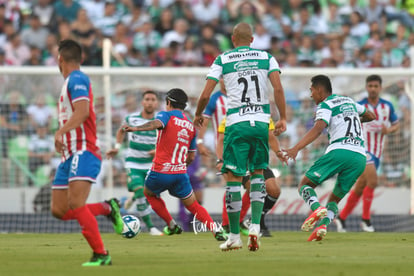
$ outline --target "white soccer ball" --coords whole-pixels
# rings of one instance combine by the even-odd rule
[[[140,220],[136,217],[132,215],[126,215],[122,217],[122,218],[124,222],[124,227],[122,232],[122,236],[126,238],[133,238],[139,234],[141,230],[141,227]]]

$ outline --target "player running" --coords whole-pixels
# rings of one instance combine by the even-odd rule
[[[166,100],[166,111],[159,112],[155,119],[139,126],[134,126],[124,125],[123,127],[125,132],[148,131],[158,129],[159,133],[157,140],[155,157],[153,161],[152,167],[145,181],[144,193],[153,210],[165,221],[167,225],[163,230],[167,235],[178,234],[182,234],[182,229],[171,216],[166,207],[165,203],[160,196],[162,192],[167,190],[172,195],[180,199],[189,211],[212,232],[217,240],[222,241],[226,240],[223,234],[217,227],[205,208],[198,203],[192,189],[187,172],[187,165],[192,162],[195,156],[196,146],[196,131],[193,124],[183,111],[186,106],[188,99],[187,95],[182,89],[174,88],[167,93]]]
[[[299,151],[314,141],[327,128],[329,140],[329,145],[324,155],[317,160],[304,175],[298,187],[299,194],[313,212],[304,222],[301,227],[302,231],[310,231],[316,224],[320,220],[318,225],[308,239],[308,241],[318,241],[323,239],[327,232],[327,227],[338,213],[338,203],[349,191],[357,179],[361,175],[365,168],[366,156],[364,148],[364,139],[362,131],[361,122],[373,121],[375,114],[369,111],[363,106],[358,104],[348,97],[332,94],[332,87],[329,77],[322,75],[312,76],[310,89],[312,98],[317,105],[315,124],[293,148],[285,150],[288,158],[295,159]],[[315,188],[334,175],[338,175],[336,183],[332,192],[329,196],[326,208],[320,205]]]
[[[144,195],[144,181],[148,171],[151,167],[153,157],[155,153],[155,147],[157,134],[156,130],[147,131],[133,132],[128,133],[128,148],[126,156],[125,165],[128,175],[128,184],[127,182],[128,191],[133,193],[132,198],[127,199],[124,205],[124,209],[129,209],[135,200],[137,202],[136,207],[139,216],[144,222],[149,230],[150,235],[158,236],[163,234],[153,224],[150,215],[152,211]],[[141,104],[143,108],[142,112],[129,114],[124,120],[123,125],[126,124],[133,126],[141,125],[155,118],[155,112],[158,106],[158,95],[154,91],[148,90],[143,93]],[[126,134],[121,126],[117,131],[115,148],[109,150],[106,154],[107,158],[111,158],[117,155]]]

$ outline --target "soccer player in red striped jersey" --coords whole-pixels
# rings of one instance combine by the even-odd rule
[[[164,229],[164,233],[168,235],[177,234],[181,234],[182,228],[177,224],[168,211],[164,202],[160,195],[163,191],[167,191],[173,196],[179,198],[187,209],[214,234],[215,238],[220,241],[224,241],[225,237],[220,229],[216,225],[205,208],[200,205],[197,201],[190,183],[189,177],[187,173],[187,165],[191,163],[195,158],[196,144],[196,130],[192,122],[183,111],[187,104],[188,98],[186,94],[182,89],[174,88],[167,93],[166,102],[166,111],[161,111],[153,120],[138,126],[123,125],[123,129],[127,132],[144,131],[159,129],[156,146],[156,151],[151,170],[149,172],[145,181],[144,193],[153,210],[165,221],[167,225]]]
[[[360,101],[359,104],[364,105],[366,109],[375,113],[377,119],[362,124],[366,144],[367,162],[366,167],[363,173],[359,178],[349,196],[345,206],[338,217],[336,223],[338,232],[346,232],[345,221],[358,203],[362,194],[363,209],[361,225],[362,230],[366,232],[374,232],[375,230],[371,222],[371,206],[374,195],[374,190],[378,184],[377,170],[380,164],[380,160],[384,145],[385,135],[396,132],[399,128],[399,122],[392,103],[380,97],[379,95],[382,89],[382,78],[378,75],[371,75],[366,78],[366,89],[368,93],[368,97]]]
[[[83,266],[92,266],[111,265],[112,261],[108,252],[104,247],[95,216],[100,215],[105,215],[111,218],[116,232],[120,234],[123,228],[123,222],[119,210],[119,203],[114,199],[101,203],[85,204],[91,189],[91,184],[95,182],[101,167],[101,157],[100,150],[97,144],[96,118],[93,105],[93,94],[89,77],[80,71],[80,66],[82,54],[82,49],[76,41],[68,39],[60,42],[58,50],[58,62],[60,71],[65,80],[58,102],[58,110],[59,128],[55,135],[55,148],[62,156],[62,161],[57,169],[52,188],[52,199],[51,210],[54,217],[63,220],[77,220],[82,229],[82,233],[93,251],[93,255],[90,261],[83,264]]]

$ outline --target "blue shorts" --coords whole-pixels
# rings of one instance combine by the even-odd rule
[[[88,181],[94,183],[98,174],[99,174],[101,166],[101,160],[90,152],[88,151],[84,151],[82,152],[78,152],[73,155],[58,166],[55,177],[53,183],[53,189],[67,189],[68,183],[72,181],[81,180]]]
[[[190,182],[188,174],[184,173],[185,174],[165,174],[157,172],[150,171],[146,178],[145,183],[145,187],[154,193],[159,196],[163,192],[167,190],[173,196],[177,197],[181,199],[185,199],[189,197],[193,192]]]
[[[366,152],[367,159],[366,163],[369,164],[374,164],[376,169],[378,170],[380,163],[380,159],[373,154],[367,151]]]

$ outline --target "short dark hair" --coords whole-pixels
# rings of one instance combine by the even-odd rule
[[[182,89],[178,88],[173,88],[167,92],[166,99],[168,105],[168,100],[173,108],[177,108],[183,110],[185,109],[188,99],[188,97],[184,91]]]
[[[147,90],[142,94],[142,98],[144,98],[147,94],[151,94],[156,96],[157,100],[158,98],[158,93],[152,90]]]
[[[321,86],[330,94],[332,94],[332,87],[331,82],[328,76],[324,75],[317,75],[313,77],[312,78],[311,80],[312,86]]]
[[[379,75],[373,74],[374,75],[369,75],[366,79],[366,83],[374,81],[378,81],[380,84],[381,86],[382,84],[382,79]]]
[[[58,49],[58,51],[60,55],[64,60],[68,62],[72,62],[81,63],[82,59],[82,49],[78,42],[75,41],[70,39],[66,39],[59,42]]]

